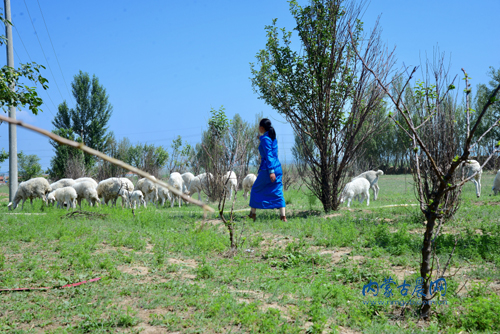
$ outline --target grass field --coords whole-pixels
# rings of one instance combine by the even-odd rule
[[[363,296],[362,289],[370,280],[381,284],[389,276],[399,285],[406,281],[413,288],[419,275],[420,250],[423,231],[422,219],[417,206],[390,206],[396,204],[416,204],[410,176],[384,176],[379,179],[380,197],[368,207],[355,202],[350,208],[327,215],[321,211],[321,203],[305,193],[292,190],[286,193],[288,223],[281,222],[276,211],[257,211],[257,222],[245,222],[247,203],[239,191],[236,207],[238,235],[244,243],[234,257],[228,257],[229,243],[227,232],[213,214],[204,224],[201,210],[193,206],[138,209],[134,218],[130,210],[104,207],[96,209],[85,206],[83,210],[107,214],[105,218],[65,217],[66,211],[43,207],[41,200],[9,214],[6,186],[0,189],[0,288],[37,287],[57,286],[102,277],[99,281],[74,287],[42,291],[0,292],[0,331],[8,333],[293,333],[419,333],[500,332],[500,197],[490,197],[493,175],[484,173],[481,199],[475,198],[475,187],[469,183],[464,187],[462,204],[455,218],[444,226],[442,235],[436,241],[438,257],[442,268],[457,238],[457,246],[448,272],[446,296],[438,298],[448,304],[433,306],[432,322],[418,321],[418,305],[409,305],[401,318],[403,306],[385,302],[409,300],[411,292],[404,298],[394,286],[394,297]]]

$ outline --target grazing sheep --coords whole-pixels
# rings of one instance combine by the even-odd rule
[[[57,207],[63,208],[64,207],[64,203],[66,203],[66,209],[69,210],[69,207],[76,208],[76,201],[78,196],[76,191],[73,187],[69,186],[67,187],[59,188],[54,191],[54,196],[57,202]]]
[[[123,183],[124,181],[124,188],[129,191],[132,192],[134,191],[134,186],[131,180],[125,177],[121,177],[119,178]]]
[[[54,191],[50,192],[47,196],[47,205],[49,206],[53,206],[56,201],[54,195]]]
[[[112,206],[116,206],[118,196],[122,197],[122,209],[124,204],[127,204],[127,197],[123,190],[126,190],[127,186],[125,182],[123,182],[120,178],[116,178],[112,177],[114,178],[109,178],[101,181],[98,185],[97,190],[98,197],[102,199],[101,203],[108,205],[109,201],[112,200]]]
[[[234,190],[236,194],[237,190],[237,178],[236,174],[232,171],[228,171],[224,176],[223,181],[227,191],[226,196],[228,192],[229,194],[229,200],[231,200],[233,195],[233,190]],[[229,182],[228,180],[229,177]]]
[[[93,178],[87,177],[81,177],[83,178],[79,178],[75,180],[75,183],[84,182],[92,182],[90,183],[94,184],[94,188],[96,189],[98,185],[97,180],[96,182]]]
[[[75,180],[74,180],[70,178],[63,178],[51,184],[50,185],[50,186],[52,190],[53,191],[60,188],[71,186],[74,184],[75,184]]]
[[[145,208],[147,208],[146,201],[144,200],[144,196],[142,192],[139,190],[134,190],[133,192],[129,192],[129,198],[131,208],[133,203],[133,209],[136,209],[137,202],[140,209],[141,204],[144,205]]]
[[[72,187],[76,190],[77,194],[77,201],[80,208],[81,210],[81,203],[83,199],[86,199],[90,206],[94,206],[92,205],[98,206],[99,204],[99,199],[96,188],[95,188],[93,183],[89,181],[81,181],[83,182],[79,182],[75,183]]]
[[[477,172],[477,174],[469,181],[471,181],[475,184],[476,188],[476,194],[478,198],[480,197],[481,189],[481,182],[480,184],[482,171],[481,166],[478,161],[474,160],[467,160],[463,167],[465,173],[465,177],[468,178]]]
[[[498,170],[498,171],[493,182],[493,186],[492,189],[494,193],[494,195],[497,195],[498,192],[500,192],[500,170]]]
[[[171,202],[172,202],[171,194],[169,190],[166,188],[158,185],[157,188],[158,195],[158,199],[160,202],[160,206],[164,206],[164,205],[166,201],[167,200]]]
[[[14,196],[13,201],[8,204],[9,211],[15,209],[18,205],[18,204],[22,199],[22,209],[24,208],[24,204],[27,199],[31,199],[30,200],[31,205],[33,205],[33,198],[40,198],[47,204],[47,196],[52,190],[47,180],[42,177],[37,177],[20,183],[16,192]]]
[[[189,187],[190,183],[195,176],[191,173],[189,172],[187,172],[181,175],[181,176],[184,182],[184,187],[183,191],[186,191]]]
[[[379,191],[378,180],[379,176],[384,175],[384,173],[382,170],[374,171],[370,170],[363,173],[352,179],[353,180],[359,178],[364,178],[370,182],[370,188],[373,190],[374,194],[374,200],[377,200],[378,195]]]
[[[168,181],[167,182],[169,185],[177,190],[182,193],[185,192],[185,188],[184,181],[180,173],[176,172],[172,172],[170,176]],[[179,196],[172,193],[171,194],[171,205],[172,209],[174,207],[174,203],[176,198],[178,199],[178,206],[181,207],[182,202],[182,198]]]
[[[143,178],[139,180],[138,181],[135,188],[136,190],[140,190],[143,194],[146,201],[150,201],[154,204],[156,204],[158,200],[158,189],[155,183],[145,178]]]
[[[242,184],[243,190],[244,192],[243,196],[246,200],[248,196],[249,191],[250,192],[253,185],[257,177],[255,174],[249,174],[243,179]]]
[[[198,200],[202,202],[201,193],[203,192],[207,192],[208,186],[208,181],[207,173],[202,173],[193,178],[190,183],[186,193],[192,197],[195,193],[198,193]],[[212,180],[213,176],[211,173],[210,173],[208,173],[209,176]]]
[[[340,203],[343,203],[347,198],[347,207],[350,207],[350,204],[356,195],[361,195],[360,203],[362,203],[365,197],[367,200],[367,207],[369,204],[369,196],[370,182],[364,178],[356,178],[350,182],[346,184],[346,185],[341,194]]]

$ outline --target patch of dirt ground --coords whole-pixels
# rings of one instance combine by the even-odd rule
[[[122,265],[117,267],[118,270],[123,273],[142,276],[148,274],[148,268],[146,267],[137,266],[131,267]]]

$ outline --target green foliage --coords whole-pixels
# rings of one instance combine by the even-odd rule
[[[112,113],[112,107],[109,102],[109,98],[104,87],[100,84],[99,80],[94,74],[91,79],[88,73],[79,71],[71,84],[72,88],[72,93],[75,99],[76,103],[75,107],[70,109],[64,100],[58,107],[58,111],[52,123],[55,128],[53,133],[60,132],[67,137],[71,137],[91,148],[101,151],[106,151],[106,144],[110,141],[111,135],[108,131],[108,123]],[[51,163],[51,175],[59,177],[64,174],[65,167],[64,162],[74,154],[68,154],[67,150],[59,148],[61,145],[55,142],[51,142],[57,152]],[[95,157],[85,153],[84,158],[86,168],[89,169],[93,167],[96,161]]]
[[[9,158],[9,154],[7,151],[6,153],[4,149],[2,149],[0,153],[0,163],[4,162],[5,160]]]
[[[168,173],[184,171],[190,165],[189,158],[192,155],[193,149],[190,144],[186,143],[183,145],[182,137],[180,135],[175,139],[173,140],[171,146],[172,150],[167,161],[166,166]]]
[[[21,151],[18,155],[18,168],[21,180],[24,181],[42,175],[42,168],[39,162],[40,158],[36,155],[26,155]]]
[[[213,115],[209,119],[208,124],[210,133],[214,139],[218,139],[222,138],[224,134],[228,131],[230,125],[231,125],[232,121],[228,119],[225,113],[225,109],[222,105],[218,110],[211,108],[210,113]]]
[[[0,105],[6,112],[6,107],[11,106],[18,108],[25,105],[33,114],[37,115],[43,102],[32,85],[39,83],[44,90],[48,88],[47,84],[48,80],[43,77],[40,73],[41,68],[45,69],[44,65],[39,65],[35,63],[29,63],[25,64],[20,64],[20,67],[16,69],[4,66],[0,69]],[[19,81],[24,78],[30,81],[30,86]],[[17,88],[13,91],[9,88],[13,86]]]
[[[64,178],[68,161],[72,159],[79,158],[83,159],[83,152],[76,148],[65,145],[61,145],[54,141],[50,140],[50,144],[54,147],[55,151],[55,155],[51,158],[50,167],[48,171],[51,178],[56,179]],[[52,131],[55,134],[64,138],[79,142],[81,142],[81,138],[77,138],[74,133],[72,129],[60,128]]]
[[[159,175],[159,171],[166,165],[169,155],[165,148],[162,146],[158,146],[156,147],[152,144],[138,144],[130,147],[127,154],[127,159],[129,159],[125,161],[135,167],[148,172],[158,177]]]

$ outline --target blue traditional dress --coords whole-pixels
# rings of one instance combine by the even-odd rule
[[[258,209],[264,209],[281,208],[286,206],[283,193],[282,174],[283,176],[281,165],[278,159],[278,147],[277,140],[272,140],[266,131],[260,138],[259,150],[261,157],[261,162],[257,178],[251,189],[250,200],[250,207]],[[273,172],[276,177],[275,183],[270,181],[270,176]]]

